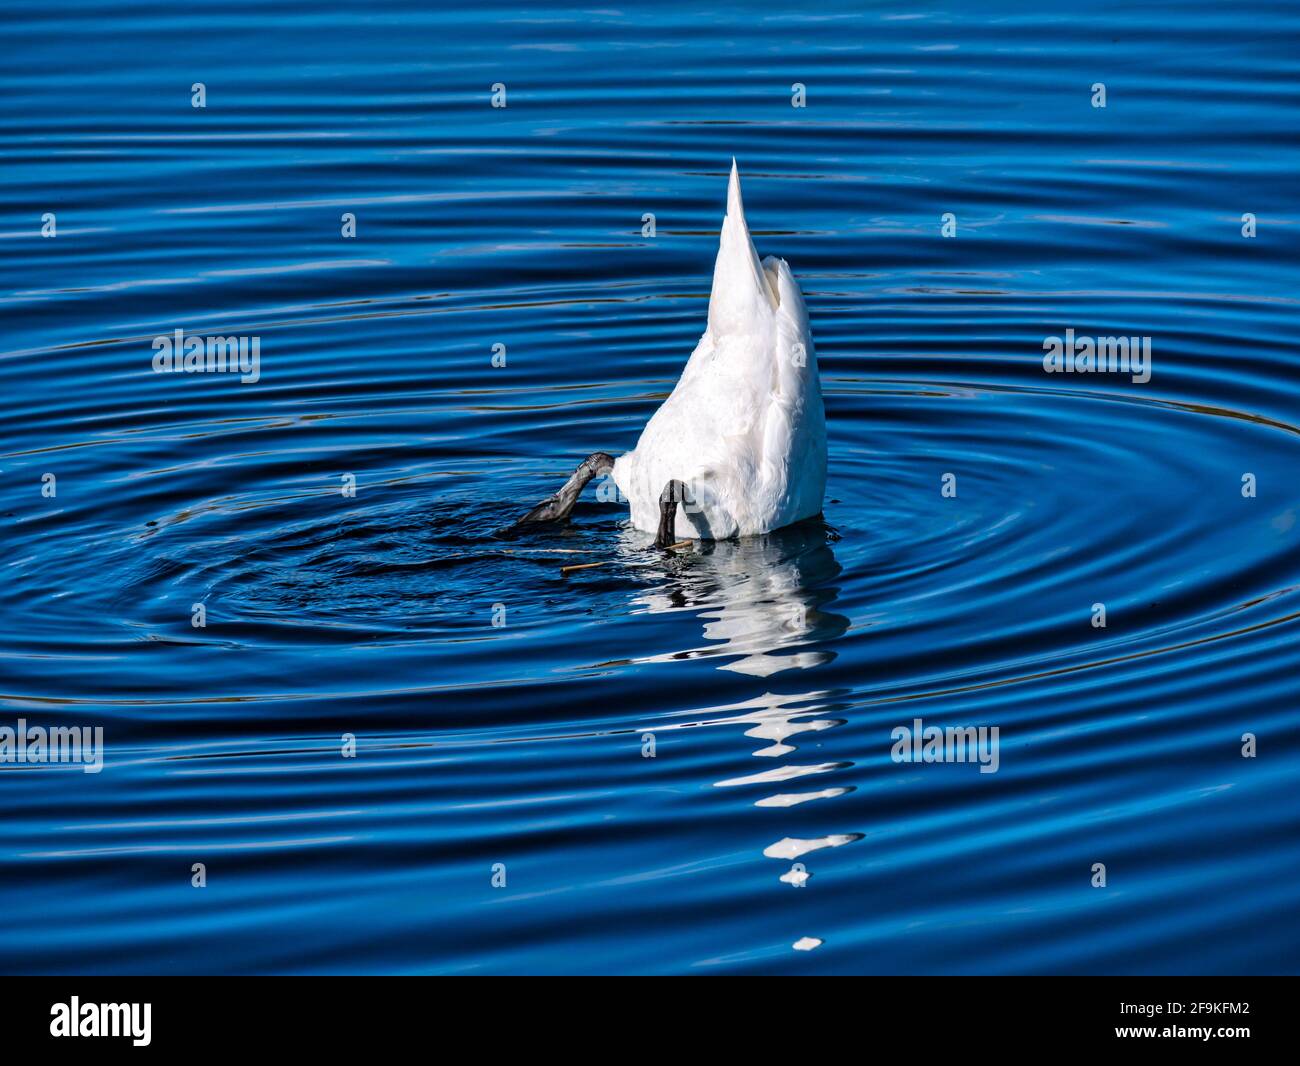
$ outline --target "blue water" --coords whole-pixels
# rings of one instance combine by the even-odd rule
[[[1297,359],[1300,13],[1294,4],[670,4],[602,10],[497,4],[452,14],[429,4],[86,4],[3,4],[0,76],[0,725],[103,727],[105,768],[0,764],[0,969],[8,971],[631,972],[1223,972],[1300,970],[1300,594]],[[807,295],[828,414],[829,480],[823,517],[775,534],[663,556],[591,489],[565,529],[499,533],[593,450],[627,451],[699,339],[731,156],[737,156],[758,252],[787,258]],[[175,331],[260,337],[260,379],[153,373],[152,340]],[[1153,376],[1045,374],[1042,342],[1065,333],[1151,337]],[[918,718],[928,725],[999,727],[1000,766],[893,762],[891,731]]]

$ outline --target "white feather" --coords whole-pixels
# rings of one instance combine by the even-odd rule
[[[825,418],[815,355],[803,297],[786,261],[770,257],[760,263],[746,223],[737,168],[733,160],[708,312],[708,325],[674,389],[645,427],[636,448],[615,460],[613,478],[630,505],[632,525],[647,532],[658,530],[660,494],[671,479],[686,484],[689,502],[677,510],[675,533],[680,538],[722,538],[763,533],[817,514],[822,510],[826,472]]]

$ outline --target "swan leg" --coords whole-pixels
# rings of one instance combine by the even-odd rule
[[[680,480],[670,480],[665,487],[659,499],[660,511],[660,520],[655,542],[656,547],[664,548],[676,542],[674,528],[678,504],[687,498],[685,486]]]
[[[515,525],[561,521],[569,516],[582,490],[593,477],[606,474],[612,469],[614,461],[610,455],[597,451],[583,461],[562,487],[554,494],[541,502],[516,521]]]

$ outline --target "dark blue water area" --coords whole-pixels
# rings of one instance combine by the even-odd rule
[[[0,727],[102,727],[104,766],[0,762],[0,970],[26,972],[1220,973],[1300,970],[1300,513],[1297,313],[1300,294],[1300,11],[1295,4],[650,4],[638,9],[301,3],[6,3],[0,10]],[[787,258],[806,295],[826,405],[830,468],[823,516],[772,534],[660,553],[595,486],[562,528],[502,532],[594,450],[629,451],[700,337],[733,154],[758,252]],[[154,373],[154,339],[175,332],[260,339],[259,377]],[[1150,338],[1151,376],[1044,372],[1044,341],[1066,335]],[[921,726],[998,728],[997,772],[969,763],[895,761],[895,729]]]

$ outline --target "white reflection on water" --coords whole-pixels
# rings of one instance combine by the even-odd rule
[[[785,671],[810,669],[833,660],[836,654],[828,645],[849,628],[850,619],[829,610],[838,592],[833,583],[840,572],[825,524],[817,520],[761,537],[699,544],[663,564],[663,582],[638,594],[633,604],[651,613],[686,610],[696,612],[709,645],[697,653],[722,659],[717,668],[765,679]],[[780,759],[798,751],[792,739],[803,733],[825,731],[844,723],[841,719],[808,717],[829,706],[831,693],[813,690],[797,694],[764,694],[701,714],[698,709],[686,713],[691,720],[675,728],[748,726],[744,736],[769,742],[750,754],[762,759]],[[713,783],[716,788],[755,788],[848,770],[853,762],[784,763]],[[784,837],[764,848],[763,856],[792,862],[817,850],[842,846],[862,838],[862,833],[833,833],[810,839]],[[799,791],[779,791],[754,800],[755,807],[785,809],[813,801],[834,799],[853,790],[849,785]],[[801,862],[781,873],[780,882],[803,888],[812,875]],[[629,551],[637,533],[627,533]]]

